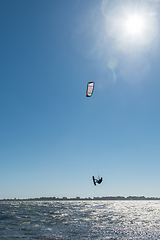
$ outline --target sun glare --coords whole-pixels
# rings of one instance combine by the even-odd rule
[[[132,35],[137,35],[141,33],[142,33],[143,30],[145,26],[145,24],[144,20],[141,16],[135,15],[134,16],[130,16],[126,22],[125,27],[127,32]]]
[[[106,19],[106,28],[107,34],[115,40],[117,48],[125,52],[132,51],[137,49],[138,51],[146,48],[146,46],[150,47],[150,44],[158,37],[160,27],[159,26],[158,15],[155,10],[150,8],[148,5],[143,2],[139,1],[139,6],[137,0],[134,6],[134,1],[127,1],[129,5],[122,5],[120,0],[116,2],[120,3],[108,10],[108,0],[102,0],[107,4],[103,4],[103,13]],[[112,68],[111,62],[110,64],[111,68]],[[131,4],[128,2],[132,2]]]

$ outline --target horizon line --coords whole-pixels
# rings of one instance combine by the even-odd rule
[[[160,200],[160,197],[153,197],[137,196],[130,196],[126,197],[122,196],[113,196],[97,197],[80,197],[76,196],[78,197],[69,197],[43,197],[27,198],[6,198],[0,199],[0,201],[34,201],[32,200],[39,201],[48,200],[53,201],[53,200],[57,201],[59,200],[63,201],[68,200]]]

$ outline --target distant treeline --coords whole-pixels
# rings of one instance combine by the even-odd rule
[[[74,198],[61,197],[63,198],[53,197],[44,197],[36,198],[20,199],[15,198],[13,199],[0,199],[0,201],[86,201],[109,200],[160,200],[160,198],[156,197],[152,197],[136,196],[130,196],[126,197],[120,196],[108,196],[104,197],[97,197],[89,198],[91,197],[86,198],[82,198],[78,197]]]

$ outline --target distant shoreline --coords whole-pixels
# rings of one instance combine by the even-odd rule
[[[86,198],[82,198],[78,197],[74,198],[70,198],[64,197],[60,198],[56,197],[44,197],[36,198],[20,199],[16,198],[12,199],[0,199],[0,201],[96,201],[113,200],[144,200],[160,200],[160,198],[156,197],[152,197],[136,196],[130,196],[126,197],[120,196],[110,196],[106,197],[97,197],[89,198],[91,197]]]

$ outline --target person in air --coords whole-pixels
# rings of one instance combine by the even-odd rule
[[[101,176],[101,179],[100,177],[96,178],[98,179],[94,178],[94,176],[92,176],[94,185],[96,186],[96,183],[100,184],[103,180]]]
[[[96,179],[96,181],[99,185],[101,183],[103,179],[101,178],[103,177]]]

